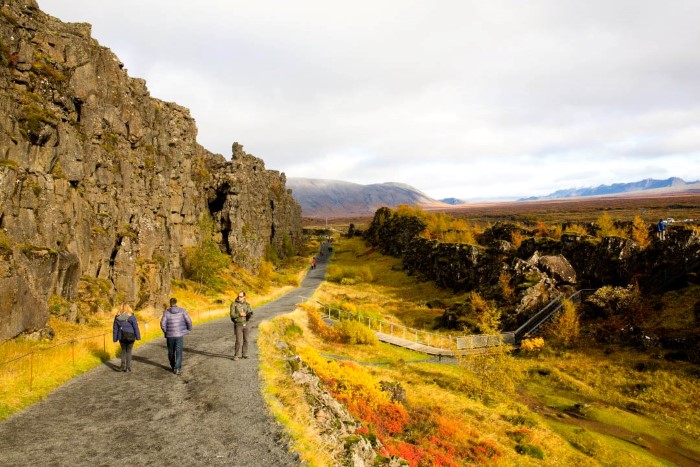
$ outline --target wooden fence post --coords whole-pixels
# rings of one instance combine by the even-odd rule
[[[33,363],[34,357],[33,359],[34,353],[32,353],[34,352],[30,353],[30,371],[29,388],[30,392],[32,391],[33,387]]]

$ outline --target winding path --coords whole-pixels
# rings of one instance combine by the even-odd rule
[[[44,400],[9,418],[0,425],[0,466],[62,466],[165,465],[290,466],[299,464],[298,456],[289,452],[280,427],[269,413],[261,394],[258,370],[257,325],[252,327],[249,359],[233,361],[233,329],[229,318],[196,326],[185,339],[182,375],[176,376],[170,371],[164,339],[156,339],[134,350],[133,373],[116,372],[118,361],[113,360],[72,380],[52,393]],[[310,297],[324,279],[326,262],[321,260],[316,269],[309,272],[299,288],[268,304],[255,308],[254,324],[288,312]]]

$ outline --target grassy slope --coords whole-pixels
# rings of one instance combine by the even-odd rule
[[[324,342],[309,329],[305,312],[299,311],[262,331],[269,342],[284,340],[307,361],[321,360],[317,372],[323,373],[324,360],[346,359],[359,363],[363,371],[359,378],[376,385],[380,381],[399,381],[407,392],[406,408],[412,420],[399,435],[384,438],[385,444],[398,446],[406,453],[406,445],[434,436],[446,438],[458,451],[462,445],[489,442],[498,450],[492,461],[505,465],[659,465],[699,463],[700,417],[696,403],[700,398],[697,367],[680,362],[670,362],[624,349],[570,349],[566,351],[548,348],[539,353],[465,359],[455,366],[426,361],[425,356],[382,344],[371,347]],[[322,302],[378,314],[416,327],[433,323],[437,314],[425,307],[425,300],[439,298],[449,301],[458,298],[429,284],[417,282],[396,269],[397,260],[379,256],[356,238],[337,246],[333,264],[339,269],[332,271],[343,284],[326,283],[316,296]],[[280,420],[287,424],[303,457],[313,465],[324,465],[331,449],[313,449],[320,435],[314,432],[310,409],[294,385],[290,383],[287,368],[274,358],[276,347],[269,343],[269,360],[265,364],[268,395]],[[445,426],[457,426],[469,439],[455,438]],[[426,454],[422,462],[440,463],[437,456],[430,457]],[[285,333],[291,322],[298,332]]]

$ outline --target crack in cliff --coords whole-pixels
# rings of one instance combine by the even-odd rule
[[[114,271],[115,261],[121,247],[123,240],[123,236],[118,235],[115,241],[114,246],[110,255],[109,266],[109,273],[108,275],[110,282],[115,285],[114,276]]]
[[[216,189],[214,200],[208,201],[209,212],[212,214],[217,213],[223,210],[228,196],[228,192],[230,188],[230,183],[226,182]]]

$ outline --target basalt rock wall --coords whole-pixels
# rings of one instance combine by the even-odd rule
[[[569,290],[573,287],[599,287],[603,285],[627,285],[634,281],[647,290],[653,291],[675,276],[680,277],[700,259],[700,235],[697,229],[680,227],[670,229],[667,241],[654,240],[647,248],[642,248],[632,240],[619,237],[605,237],[601,239],[589,236],[565,235],[559,240],[535,237],[524,240],[517,248],[497,232],[513,230],[497,224],[480,236],[478,246],[454,243],[445,243],[420,237],[422,221],[384,208],[377,211],[365,237],[383,252],[402,258],[404,269],[411,273],[417,273],[443,287],[459,291],[477,290],[493,297],[502,292],[502,271],[510,278],[510,285],[526,299],[527,290],[546,279],[560,290]],[[531,265],[523,270],[524,260]],[[552,293],[546,293],[543,300],[547,300]],[[533,306],[541,304],[534,301]]]
[[[171,279],[182,277],[186,251],[199,245],[205,236],[212,236],[239,265],[253,269],[271,247],[280,257],[296,252],[302,238],[300,209],[285,186],[285,174],[265,169],[263,161],[245,153],[240,145],[234,142],[231,161],[208,151],[196,142],[197,128],[187,108],[151,97],[144,81],[130,77],[117,57],[90,36],[90,24],[67,24],[43,13],[34,0],[0,0],[0,340],[45,326],[50,310],[77,318],[123,301],[136,307],[159,306],[169,294]]]

